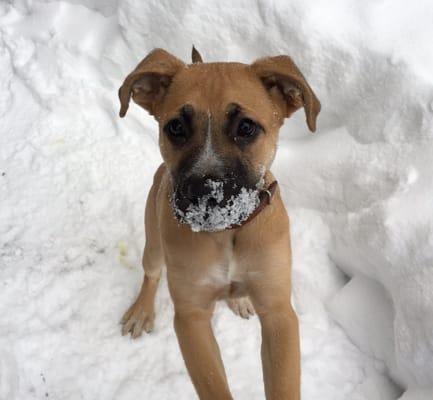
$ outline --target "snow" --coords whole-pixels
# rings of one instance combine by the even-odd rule
[[[250,61],[266,55],[289,54],[294,58],[323,104],[316,135],[309,134],[301,111],[283,126],[273,169],[291,219],[293,258],[293,298],[301,326],[303,399],[425,400],[433,397],[433,167],[433,55],[431,48],[433,9],[429,0],[407,3],[402,0],[371,2],[348,0],[233,1],[207,2],[200,0],[173,2],[126,0],[47,1],[13,0],[0,4],[0,400],[63,399],[192,399],[195,395],[179,352],[172,325],[173,310],[164,279],[157,297],[155,332],[134,341],[120,335],[119,319],[138,292],[142,277],[140,261],[144,237],[143,219],[145,198],[160,160],[155,121],[134,105],[124,120],[118,118],[117,88],[139,60],[153,48],[161,46],[187,62],[193,42],[206,61]],[[260,332],[257,318],[242,321],[221,304],[216,310],[214,325],[235,399],[264,399],[259,356]]]
[[[224,201],[224,182],[207,179],[204,186],[211,191],[207,194],[202,196],[197,200],[197,204],[191,202],[185,212],[177,207],[174,195],[171,201],[174,212],[180,222],[190,225],[192,231],[197,232],[203,231],[212,232],[220,231],[245,222],[258,206],[260,201],[259,196],[259,191],[256,189],[249,189],[242,187],[237,195],[232,195],[228,200]]]

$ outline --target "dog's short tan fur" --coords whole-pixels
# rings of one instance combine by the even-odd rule
[[[232,399],[218,347],[211,328],[211,318],[215,303],[218,299],[226,299],[233,310],[246,318],[255,309],[262,327],[262,360],[266,399],[271,400],[298,400],[300,396],[300,365],[298,321],[291,305],[291,255],[288,217],[278,190],[269,205],[251,221],[240,228],[218,232],[193,232],[188,225],[180,224],[174,216],[169,199],[173,194],[174,178],[187,158],[198,160],[191,168],[199,169],[202,174],[210,173],[228,160],[239,160],[248,167],[248,173],[251,179],[265,178],[265,187],[274,181],[270,168],[275,152],[279,129],[285,119],[300,107],[304,107],[309,128],[314,131],[320,104],[304,78],[289,57],[283,56],[261,59],[250,65],[235,63],[202,63],[198,51],[194,56],[194,64],[187,65],[165,51],[158,49],[150,53],[125,80],[119,91],[122,117],[127,111],[130,97],[154,116],[160,125],[159,143],[164,162],[157,171],[148,197],[145,214],[146,243],[143,256],[144,280],[139,296],[123,317],[123,333],[138,337],[144,329],[147,333],[152,329],[154,318],[154,300],[163,264],[167,266],[168,285],[175,309],[174,326],[186,366],[201,400]],[[225,134],[228,115],[234,103],[241,109],[240,114],[255,120],[263,127],[263,131],[252,144],[243,147],[235,146],[230,134]],[[186,105],[194,110],[193,135],[187,144],[179,148],[168,140],[162,127]],[[204,148],[211,143],[212,153],[205,153]]]

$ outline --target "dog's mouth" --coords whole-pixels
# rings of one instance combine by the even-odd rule
[[[234,182],[208,178],[202,183],[198,194],[192,195],[190,189],[180,185],[174,192],[171,201],[172,208],[177,219],[182,223],[188,224],[194,232],[215,232],[230,229],[231,227],[240,225],[247,220],[250,216],[257,208],[260,202],[260,185],[251,188],[241,187]]]

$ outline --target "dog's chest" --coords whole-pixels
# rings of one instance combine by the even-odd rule
[[[232,251],[227,251],[226,257],[218,262],[212,264],[208,266],[207,271],[200,284],[214,289],[221,293],[221,297],[228,297],[242,295],[245,289],[246,268],[233,257]]]

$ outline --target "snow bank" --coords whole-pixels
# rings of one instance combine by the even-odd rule
[[[206,1],[72,0],[60,2],[18,0],[0,3],[0,285],[0,399],[136,399],[189,399],[194,397],[172,329],[172,308],[164,281],[157,299],[156,333],[134,341],[120,337],[118,320],[139,289],[142,272],[139,266],[143,241],[143,206],[155,170],[160,161],[154,120],[134,106],[125,120],[118,120],[117,89],[125,75],[154,47],[162,47],[187,61],[193,42],[207,61],[230,60],[249,62],[264,55],[291,54],[323,102],[316,136],[308,134],[302,113],[298,113],[282,129],[275,171],[292,219],[294,300],[301,321],[303,376],[303,399],[316,399],[423,400],[433,396],[433,214],[430,200],[433,196],[433,75],[433,54],[431,48],[433,9],[428,0],[411,3],[387,0],[379,2],[298,0],[286,1]],[[258,320],[245,321],[235,318],[222,304],[213,320],[235,399],[262,399]]]

